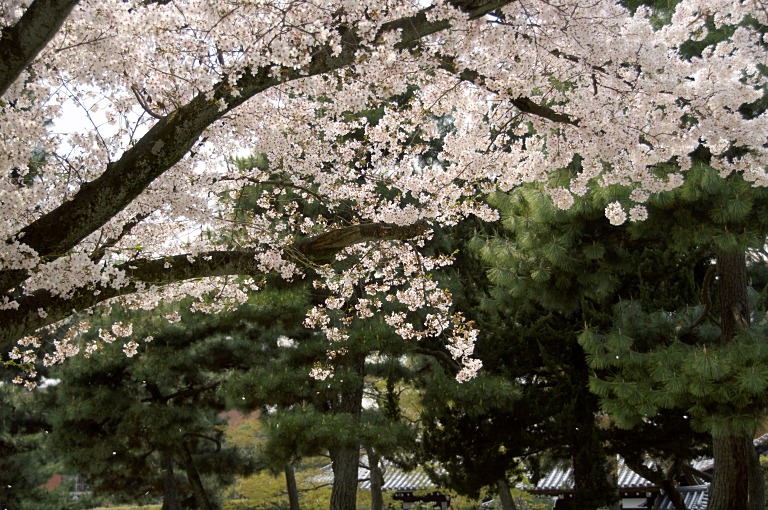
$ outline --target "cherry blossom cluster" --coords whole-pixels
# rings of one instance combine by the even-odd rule
[[[159,2],[135,0],[81,0],[56,35],[0,99],[0,253],[0,275],[24,274],[23,282],[0,289],[0,314],[18,309],[22,300],[40,292],[59,299],[130,289],[135,295],[119,299],[149,309],[163,299],[198,298],[197,309],[214,312],[238,305],[261,286],[258,281],[223,277],[197,279],[166,286],[132,281],[131,266],[150,259],[166,259],[164,270],[175,275],[171,257],[187,254],[190,264],[217,250],[249,250],[261,271],[299,281],[308,262],[298,260],[290,249],[295,240],[356,222],[453,224],[472,214],[491,221],[498,216],[482,199],[486,193],[534,181],[549,185],[551,175],[578,160],[580,169],[570,180],[547,189],[557,208],[568,208],[592,186],[622,185],[632,188],[628,204],[610,203],[604,212],[611,224],[645,220],[649,195],[674,189],[684,183],[694,149],[705,148],[722,177],[738,171],[757,186],[768,186],[768,115],[744,112],[766,92],[767,42],[754,27],[768,22],[760,2],[681,0],[664,24],[645,6],[632,12],[612,1],[518,0],[474,19],[448,1],[346,0],[280,2],[275,0]],[[419,256],[418,245],[382,241],[349,248],[331,266],[311,267],[331,296],[306,319],[341,349],[349,321],[385,314],[387,322],[404,338],[444,337],[468,374],[478,367],[470,356],[474,328],[452,312],[449,295],[428,277],[434,266],[445,262]],[[156,130],[168,124],[195,98],[203,98],[216,110],[203,132],[183,141],[184,155],[135,193],[133,200],[72,246],[44,257],[24,243],[25,229],[47,214],[57,213]],[[74,325],[72,336],[60,339],[44,363],[57,362],[81,348]],[[0,28],[13,25],[29,2],[10,0],[0,5]],[[731,26],[730,35],[687,55],[688,41],[705,41],[710,29]],[[62,318],[35,304],[27,321],[45,325]],[[232,156],[262,153],[269,165],[234,166]],[[157,142],[145,151],[158,160],[177,149]],[[129,340],[125,354],[136,354],[139,342]],[[29,349],[21,345],[14,355],[24,361]],[[244,212],[241,204],[250,197],[256,205]],[[66,120],[79,111],[76,129]],[[310,215],[299,203],[322,210]]]
[[[328,353],[330,360],[344,353],[343,345],[348,338],[346,331],[354,321],[380,315],[396,334],[407,341],[419,341],[428,338],[445,338],[450,355],[462,365],[456,379],[465,380],[473,376],[482,365],[480,361],[472,358],[478,331],[459,314],[452,312],[450,292],[439,286],[433,276],[434,271],[453,262],[450,256],[429,257],[421,255],[412,244],[349,248],[340,258],[354,261],[341,272],[330,267],[324,268],[324,278],[315,285],[321,285],[330,293],[323,305],[314,307],[307,314],[305,326],[322,330],[329,344]],[[332,363],[319,363],[313,371],[313,376],[323,378],[332,373]]]

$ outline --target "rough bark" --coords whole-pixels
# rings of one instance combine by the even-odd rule
[[[710,488],[709,510],[738,510],[750,508],[761,508],[764,503],[764,488],[762,483],[754,478],[756,471],[753,467],[756,458],[751,436],[740,434],[713,436],[714,477]],[[717,257],[718,296],[720,305],[721,339],[722,344],[730,342],[740,329],[749,326],[749,311],[747,293],[746,257],[742,250],[732,252],[718,252]]]
[[[517,510],[517,508],[513,498],[511,494],[510,489],[508,482],[505,479],[501,478],[497,480],[497,486],[499,493],[499,498],[501,502],[501,506],[502,510]]]
[[[358,441],[350,440],[329,448],[334,478],[331,493],[330,510],[355,510],[358,479],[358,472],[360,445]],[[342,413],[350,415],[354,418],[352,426],[357,427],[361,415],[364,384],[364,368],[365,356],[360,354],[350,354],[345,355],[343,362],[353,373],[344,388],[333,401],[331,407],[332,413]]]
[[[198,506],[201,510],[214,510],[209,500],[193,458],[187,442],[182,440],[179,448],[182,460],[187,477],[192,489],[193,494]]]
[[[330,449],[330,454],[332,461],[332,468],[334,477],[331,494],[330,505],[330,510],[355,510],[358,479],[359,448],[352,446],[342,446]]]
[[[181,503],[179,497],[177,484],[173,467],[173,460],[172,455],[168,452],[163,452],[161,460],[161,467],[163,471],[163,501],[161,510],[181,510]]]
[[[747,460],[750,455],[749,450],[752,446],[748,438],[741,435],[732,436],[713,436],[714,474],[712,483],[710,487],[709,510],[743,510],[749,508],[748,502],[749,494],[749,464]]]
[[[721,342],[725,344],[731,341],[736,334],[743,328],[749,326],[749,310],[747,292],[746,256],[743,250],[731,253],[718,253],[716,262],[718,286],[717,291],[720,305],[721,331]]]
[[[294,466],[291,464],[286,464],[284,470],[286,482],[286,486],[289,499],[289,510],[300,510],[299,495],[295,474]]]
[[[3,28],[0,38],[0,97],[4,94],[58,31],[79,0],[34,0],[14,26]]]
[[[368,447],[366,450],[369,464],[371,495],[371,510],[383,510],[383,498],[382,487],[384,482],[383,475],[381,468],[381,459],[377,452],[372,448]]]

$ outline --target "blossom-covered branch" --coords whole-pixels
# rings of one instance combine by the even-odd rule
[[[17,307],[0,310],[0,345],[5,345],[9,342],[68,316],[74,311],[81,311],[115,297],[147,291],[151,288],[196,279],[227,276],[264,276],[264,269],[258,257],[259,251],[211,251],[192,255],[184,254],[151,259],[136,259],[117,265],[115,274],[108,281],[84,285],[61,295],[44,288],[16,298]],[[427,224],[421,222],[406,226],[378,223],[351,225],[297,241],[284,249],[284,259],[298,265],[302,265],[325,261],[346,248],[368,242],[406,240],[414,238],[424,233]]]
[[[341,24],[338,29],[340,40],[336,49],[323,45],[313,49],[313,56],[306,65],[297,68],[268,66],[242,69],[240,77],[226,76],[208,91],[198,93],[192,100],[161,119],[116,161],[108,163],[104,171],[95,179],[82,185],[77,193],[64,203],[17,232],[8,242],[21,241],[41,259],[49,262],[66,253],[122,210],[142,193],[150,183],[180,161],[196,144],[204,130],[248,99],[272,87],[288,82],[339,69],[354,63],[356,53],[361,49],[362,40],[353,27]],[[448,27],[450,23],[444,20],[430,21],[425,13],[428,9],[415,15],[385,24],[377,33],[376,40],[392,33],[403,47],[415,44],[419,39]],[[5,291],[22,283],[28,274],[24,270],[0,270],[0,291]],[[469,16],[477,18],[502,6],[507,2],[492,1],[474,4]]]

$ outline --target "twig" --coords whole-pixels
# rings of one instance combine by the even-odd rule
[[[141,94],[138,89],[136,85],[131,85],[131,89],[140,105],[145,112],[154,118],[160,120],[164,118],[163,116],[159,114],[152,110],[146,100]]]

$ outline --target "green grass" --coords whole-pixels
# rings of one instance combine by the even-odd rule
[[[120,505],[122,506],[99,507],[90,510],[160,510],[162,505],[133,506],[129,505]]]

